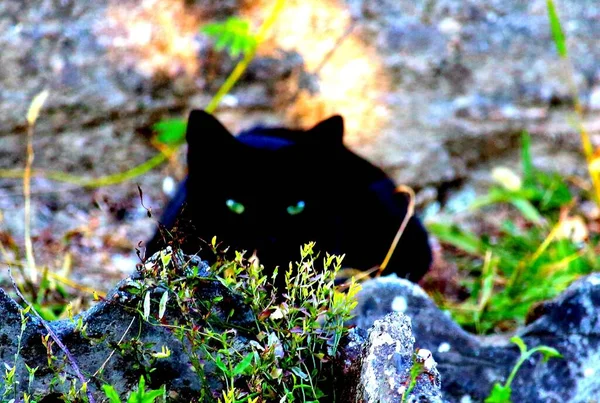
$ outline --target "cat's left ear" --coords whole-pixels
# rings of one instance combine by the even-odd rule
[[[334,115],[318,123],[307,131],[317,136],[318,136],[317,141],[321,142],[325,142],[336,145],[343,145],[344,126],[344,122],[342,116],[338,115]]]

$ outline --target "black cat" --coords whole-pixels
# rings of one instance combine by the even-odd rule
[[[204,259],[211,260],[204,242],[210,242],[214,235],[232,250],[245,251],[248,258],[254,250],[264,267],[287,269],[290,261],[299,261],[301,245],[314,240],[318,250],[345,255],[342,266],[365,270],[382,263],[407,211],[407,197],[395,191],[395,185],[383,171],[343,146],[344,125],[342,117],[335,115],[307,130],[257,127],[234,136],[213,116],[201,110],[193,110],[189,117],[186,136],[188,147],[188,175],[166,208],[159,222],[167,229],[187,226],[188,233],[180,247],[187,253],[197,253]],[[385,272],[418,281],[429,268],[432,258],[427,232],[417,217],[412,216]],[[146,257],[155,252],[168,241],[164,231],[158,231],[147,246]]]

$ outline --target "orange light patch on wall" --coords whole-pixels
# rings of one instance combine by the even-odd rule
[[[275,49],[294,50],[302,55],[307,70],[310,74],[318,69],[319,92],[312,97],[307,91],[302,91],[292,105],[282,105],[288,119],[300,125],[308,126],[333,114],[340,114],[344,116],[347,133],[346,140],[348,144],[359,144],[378,134],[380,128],[386,125],[390,114],[389,110],[381,98],[390,89],[390,80],[374,48],[364,43],[353,30],[348,34],[352,21],[348,7],[338,0],[288,0],[265,42],[259,46],[259,53],[272,53]],[[256,22],[263,21],[272,6],[272,1],[253,1],[247,3],[242,10],[243,17]]]
[[[199,19],[188,9],[184,5],[182,0],[144,0],[137,3],[113,1],[109,4],[105,17],[99,21],[95,28],[96,33],[100,42],[109,48],[111,57],[119,62],[134,66],[138,72],[147,76],[151,76],[157,73],[161,73],[173,76],[183,73],[193,75],[197,72],[198,66],[197,52],[198,46],[195,37],[200,25]]]

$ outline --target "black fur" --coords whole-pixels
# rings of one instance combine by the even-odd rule
[[[257,127],[234,137],[214,116],[196,109],[189,116],[186,138],[188,145],[188,176],[166,208],[160,222],[166,229],[188,223],[188,235],[181,246],[186,253],[198,253],[204,259],[211,260],[202,240],[209,242],[214,235],[233,250],[246,251],[246,258],[256,250],[261,263],[267,268],[277,265],[286,269],[291,261],[299,261],[301,244],[314,240],[318,250],[345,255],[344,266],[364,270],[381,264],[407,211],[407,197],[395,191],[395,185],[383,171],[343,146],[343,118],[336,115],[307,130]],[[394,272],[417,282],[429,268],[432,258],[427,232],[418,218],[412,217],[385,273]],[[157,232],[146,248],[146,257],[164,245],[164,234]]]

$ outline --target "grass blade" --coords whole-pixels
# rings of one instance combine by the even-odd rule
[[[557,13],[555,5],[553,0],[547,0],[547,5],[548,13],[550,24],[551,31],[556,48],[558,53],[561,58],[567,58],[567,49],[565,36],[560,21],[559,17]]]

